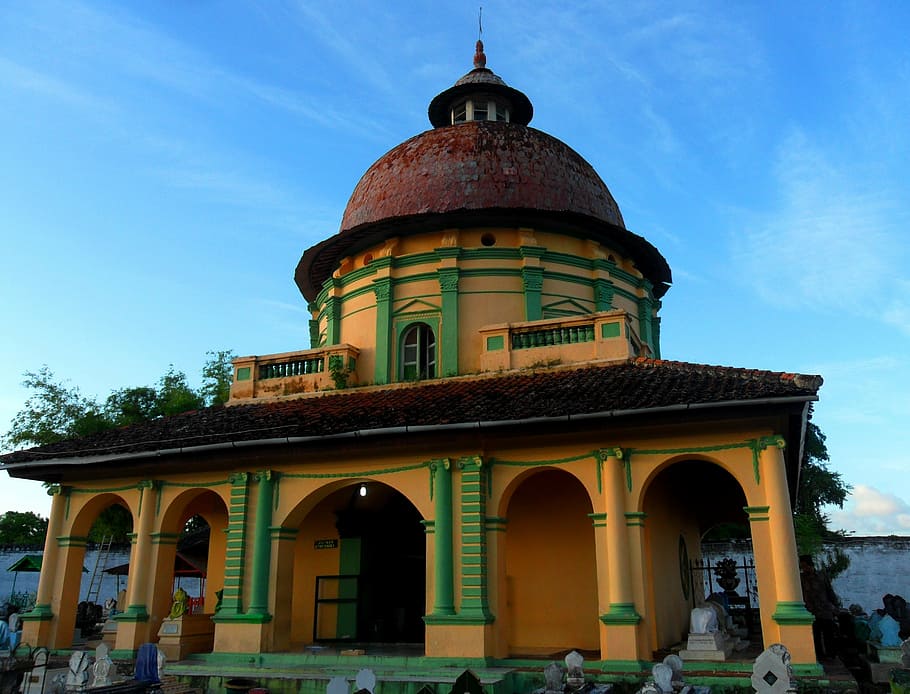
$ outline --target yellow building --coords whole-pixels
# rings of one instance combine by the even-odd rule
[[[350,198],[339,232],[304,252],[295,278],[311,312],[311,349],[237,359],[229,405],[4,456],[10,475],[51,482],[54,497],[36,608],[26,616],[24,642],[70,648],[87,533],[100,511],[114,503],[130,509],[134,531],[125,613],[118,616],[114,654],[129,655],[148,640],[211,663],[323,662],[310,645],[351,643],[380,656],[390,644],[405,644],[422,665],[513,665],[578,648],[600,673],[640,672],[658,651],[684,643],[697,596],[689,568],[705,532],[720,522],[739,522],[751,528],[763,644],[787,644],[798,671],[817,672],[809,614],[802,601],[791,513],[809,404],[817,398],[820,377],[661,361],[659,308],[672,276],[664,258],[648,241],[626,229],[618,206],[594,169],[565,143],[530,127],[531,102],[488,69],[479,42],[474,69],[433,99],[428,110],[433,128],[397,146],[369,167]],[[190,517],[202,516],[211,528],[203,611],[181,621],[169,620],[177,534]]]

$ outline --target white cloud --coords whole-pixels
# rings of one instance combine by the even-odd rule
[[[857,484],[852,491],[844,509],[836,509],[831,511],[830,515],[832,527],[848,530],[858,535],[910,535],[910,503],[893,494],[881,491],[869,485]]]
[[[893,291],[898,268],[894,249],[901,247],[893,230],[892,212],[897,206],[886,190],[870,190],[871,184],[852,174],[850,167],[837,165],[823,149],[810,142],[805,134],[797,129],[785,139],[778,154],[775,175],[781,194],[780,207],[748,228],[737,254],[748,273],[748,281],[765,300],[781,306],[800,306],[827,312],[846,310],[855,315],[881,315],[869,310]],[[901,320],[901,305],[894,307],[893,321]]]

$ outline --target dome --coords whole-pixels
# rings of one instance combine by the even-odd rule
[[[593,167],[568,145],[551,136],[527,126],[534,109],[525,95],[510,87],[485,66],[482,44],[478,42],[474,69],[432,100],[428,113],[434,128],[403,142],[376,161],[360,179],[347,204],[339,233],[305,251],[294,277],[303,295],[312,302],[341,259],[392,237],[444,229],[484,226],[530,227],[595,240],[632,259],[653,286],[656,297],[664,294],[671,275],[665,259],[647,240],[627,230],[617,203]],[[463,104],[469,103],[467,115]]]

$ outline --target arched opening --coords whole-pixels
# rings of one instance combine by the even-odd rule
[[[119,603],[125,602],[118,577],[104,570],[112,563],[129,554],[129,537],[133,528],[133,515],[125,501],[116,494],[99,494],[88,501],[78,512],[72,526],[70,536],[63,540],[64,551],[59,561],[63,562],[52,570],[63,574],[62,589],[59,595],[59,608],[55,610],[59,620],[55,645],[59,648],[100,638],[105,621],[113,608],[124,609]]]
[[[424,640],[423,616],[425,611],[426,539],[421,515],[409,500],[395,489],[382,483],[364,480],[338,488],[316,504],[300,524],[293,546],[293,575],[290,601],[289,648],[296,649],[307,644],[341,642],[371,644],[383,643],[422,644]]]
[[[674,463],[660,471],[650,483],[644,497],[646,563],[649,580],[648,595],[653,650],[665,649],[685,641],[688,633],[691,608],[708,598],[711,583],[692,567],[701,565],[703,556],[702,539],[713,528],[736,529],[736,535],[749,537],[748,520],[744,508],[747,504],[745,495],[738,481],[719,465],[704,460],[687,460]],[[750,608],[747,601],[733,605],[738,600],[730,593],[731,606],[742,611]]]
[[[596,658],[599,645],[598,610],[595,551],[591,501],[584,487],[574,476],[560,470],[546,469],[529,475],[519,483],[508,503],[505,550],[506,600],[509,630],[508,649],[511,656],[553,657],[572,648]]]
[[[428,379],[436,377],[436,337],[431,327],[424,323],[417,323],[409,327],[402,335],[401,340],[400,378],[405,381]]]

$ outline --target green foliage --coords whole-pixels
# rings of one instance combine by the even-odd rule
[[[133,527],[133,517],[129,510],[118,504],[113,504],[100,513],[90,529],[88,537],[91,542],[100,543],[104,538],[111,537],[114,544],[125,544],[129,543]]]
[[[43,546],[48,525],[48,520],[31,511],[23,512],[9,511],[0,516],[0,545],[35,546]]]
[[[344,360],[342,356],[337,355],[329,356],[329,372],[336,389],[341,390],[347,387],[351,371],[344,367]]]
[[[56,381],[54,375],[45,364],[36,372],[25,372],[22,385],[32,391],[21,410],[15,416],[3,441],[4,445],[12,448],[27,445],[52,443],[81,435],[85,431],[92,431],[97,424],[97,404],[90,399],[83,397],[76,387],[70,388]]]
[[[208,406],[225,404],[229,398],[231,384],[233,380],[233,366],[232,361],[236,356],[232,350],[207,351],[206,353],[209,358],[203,367],[202,372],[203,383],[200,392]]]
[[[231,361],[235,355],[229,350],[207,352],[208,358],[202,369],[202,386],[197,390],[191,387],[185,374],[171,365],[155,386],[122,387],[109,394],[102,407],[93,399],[83,396],[77,388],[58,381],[47,365],[34,372],[25,372],[23,385],[32,391],[21,411],[16,414],[7,433],[0,440],[0,447],[13,449],[33,445],[45,445],[73,438],[77,438],[115,427],[129,426],[154,419],[225,402],[228,398],[233,374]]]
[[[826,445],[826,437],[815,423],[808,421],[794,516],[794,526],[799,554],[820,555],[824,541],[841,536],[828,528],[829,517],[823,512],[823,506],[832,505],[843,507],[851,487],[845,483],[841,474],[831,470],[828,466],[830,460]],[[844,561],[849,562],[848,558],[844,557],[835,561],[830,570],[837,570],[837,566]]]

